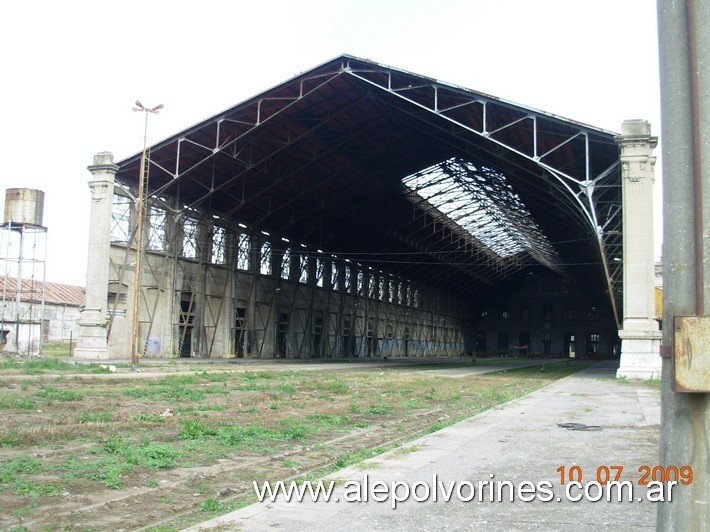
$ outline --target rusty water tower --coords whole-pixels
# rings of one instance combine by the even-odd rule
[[[3,220],[4,224],[39,226],[43,226],[44,192],[40,190],[20,188],[11,188],[6,190],[4,216]]]
[[[39,190],[23,188],[11,188],[6,190],[3,222],[0,226],[0,273],[2,286],[0,316],[0,350],[25,355],[35,355],[40,353],[43,337],[44,294],[47,235],[47,228],[43,226],[44,192]]]

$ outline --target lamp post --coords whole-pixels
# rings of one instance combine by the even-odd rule
[[[136,112],[142,112],[145,114],[144,129],[144,139],[140,165],[140,171],[138,195],[137,210],[136,246],[135,269],[133,295],[132,331],[131,336],[131,362],[132,370],[135,371],[139,358],[137,346],[138,338],[138,321],[139,301],[141,278],[141,256],[143,237],[144,201],[144,196],[147,185],[147,181],[148,175],[146,163],[147,139],[148,117],[151,113],[158,114],[159,110],[163,108],[162,104],[152,108],[145,107],[140,101],[136,100],[135,105],[132,110]]]

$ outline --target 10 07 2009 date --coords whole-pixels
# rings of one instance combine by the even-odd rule
[[[641,485],[647,485],[651,482],[675,482],[684,485],[688,485],[692,483],[693,479],[693,470],[691,466],[687,465],[678,467],[673,465],[667,466],[658,465],[654,466],[643,465],[637,468],[638,477],[635,482]],[[595,480],[601,484],[605,484],[611,482],[618,482],[621,478],[624,468],[622,465],[600,465],[596,469],[591,475],[595,475]],[[570,467],[561,466],[556,469],[560,479],[560,484],[564,485],[568,482],[583,482],[585,475],[584,470],[579,466],[575,465]]]

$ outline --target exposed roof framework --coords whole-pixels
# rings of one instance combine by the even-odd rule
[[[443,213],[445,218],[457,225],[474,239],[477,247],[488,250],[494,257],[504,258],[527,253],[533,261],[560,272],[559,261],[557,254],[537,226],[523,203],[506,181],[505,176],[489,168],[477,168],[469,162],[452,159],[405,178],[402,182],[418,194],[419,198],[411,198],[414,203],[424,209],[434,207]]]
[[[617,317],[621,309],[621,213],[620,172],[615,134],[498,99],[484,94],[350,56],[341,56],[279,85],[151,147],[148,161],[150,194],[153,199],[168,198],[177,211],[218,214],[218,223],[228,226],[244,225],[335,255],[359,261],[468,297],[483,297],[504,282],[540,266],[558,271],[591,288],[608,292]],[[119,163],[118,181],[133,188],[139,181],[140,153]]]

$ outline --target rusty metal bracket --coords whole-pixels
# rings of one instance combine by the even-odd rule
[[[673,321],[673,344],[674,348],[673,367],[673,390],[678,393],[710,393],[710,316],[674,316]]]
[[[661,345],[660,348],[660,356],[663,358],[672,358],[673,349],[672,345]]]

